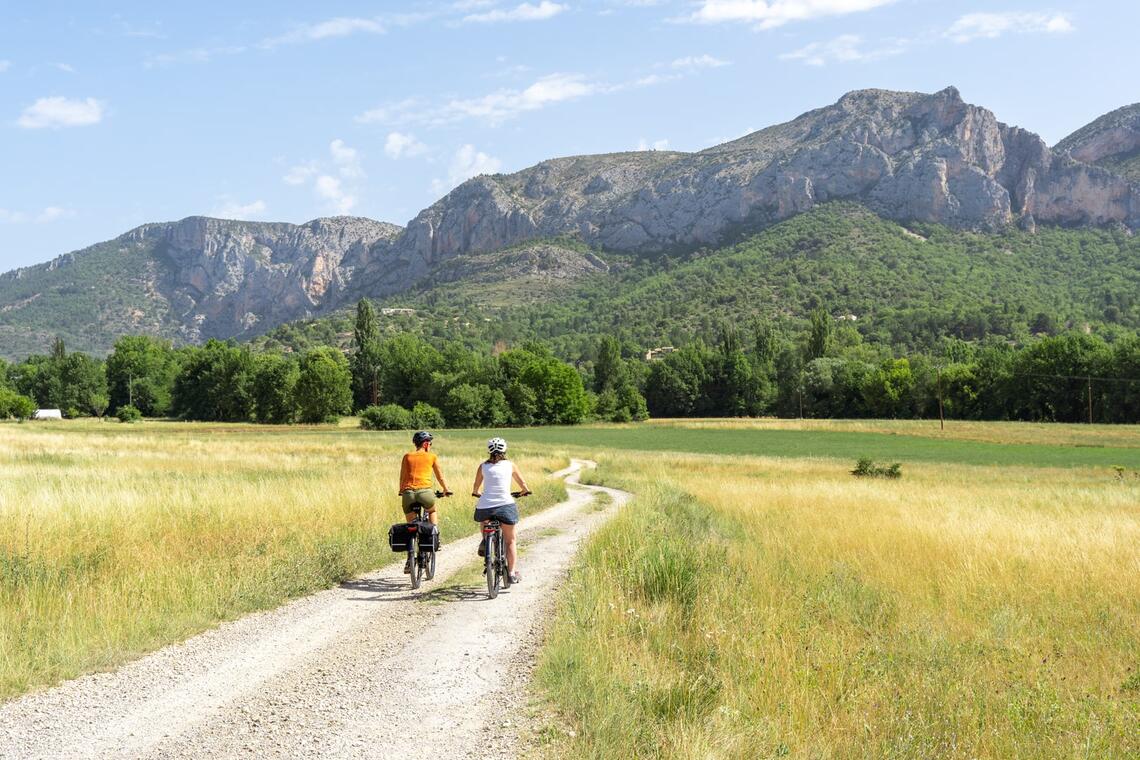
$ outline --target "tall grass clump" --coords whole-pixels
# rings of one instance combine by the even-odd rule
[[[1121,483],[1105,470],[914,464],[906,480],[852,479],[840,461],[608,452],[596,477],[635,492],[635,501],[591,542],[562,597],[538,673],[542,687],[561,716],[561,730],[548,730],[550,756],[687,758],[790,757],[1003,758],[1140,756],[1140,704],[1135,676],[1140,660],[1140,484]]]

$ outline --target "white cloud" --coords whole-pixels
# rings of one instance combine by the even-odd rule
[[[543,0],[535,6],[527,1],[510,9],[496,9],[481,13],[467,15],[463,18],[464,22],[486,23],[495,22],[533,21],[549,19],[567,10],[569,6],[547,0]]]
[[[321,199],[332,212],[338,214],[347,214],[357,205],[359,182],[365,177],[359,152],[340,139],[334,139],[329,144],[329,156],[325,159],[306,162],[292,166],[282,178],[286,184],[297,186],[309,185],[317,197]]]
[[[358,152],[345,144],[343,140],[335,139],[330,143],[329,149],[331,157],[340,175],[347,179],[363,178],[364,173],[360,163],[360,158]]]
[[[427,150],[427,146],[417,140],[413,135],[394,131],[389,133],[386,140],[384,150],[386,155],[393,159],[409,158],[424,154]]]
[[[478,150],[471,144],[465,144],[456,151],[449,166],[449,171],[447,179],[434,179],[431,184],[431,192],[436,195],[443,195],[467,179],[483,174],[492,174],[498,172],[501,167],[500,160]]]
[[[779,55],[782,60],[798,60],[808,65],[821,66],[832,63],[868,62],[899,54],[906,50],[909,43],[905,40],[894,40],[874,49],[865,49],[863,39],[857,35],[845,34],[828,41],[811,43],[797,50]]]
[[[677,20],[708,24],[736,22],[753,22],[760,29],[769,29],[793,22],[866,11],[895,2],[895,0],[703,0],[700,8],[688,16]]]
[[[26,129],[71,127],[92,125],[100,122],[104,115],[104,105],[94,98],[78,99],[70,99],[63,97],[48,97],[39,99],[25,109],[17,121],[18,125]]]
[[[11,61],[7,60],[0,60],[0,73],[3,73],[9,70],[11,66]]]
[[[58,70],[67,73],[75,73],[75,68],[69,64],[61,62],[57,62],[52,65]]]
[[[256,200],[249,203],[243,204],[232,199],[223,197],[221,205],[210,212],[209,216],[226,219],[249,220],[262,217],[267,209],[267,204],[262,200]]]
[[[329,202],[336,213],[341,215],[348,214],[356,204],[356,197],[344,188],[340,179],[330,175],[319,175],[314,182],[314,188],[318,196]]]
[[[661,151],[668,150],[669,143],[668,139],[663,139],[657,140],[651,143],[644,138],[641,138],[635,150],[638,151],[649,151],[647,150]]]
[[[285,34],[262,41],[259,46],[265,48],[271,48],[279,45],[318,41],[331,38],[346,37],[357,33],[376,34],[383,34],[386,30],[385,24],[378,18],[336,17],[322,21],[298,26]]]
[[[719,59],[707,54],[697,56],[688,56],[675,59],[668,65],[673,69],[678,70],[691,71],[704,68],[716,68],[730,65],[728,61]]]
[[[0,223],[11,223],[16,224],[28,222],[33,222],[41,224],[54,222],[63,219],[71,218],[76,215],[73,210],[57,206],[47,206],[37,213],[32,214],[0,208]]]
[[[319,173],[319,169],[315,162],[307,162],[309,163],[294,166],[289,169],[282,179],[287,184],[296,186],[306,184],[313,177]]]
[[[967,14],[958,18],[946,32],[945,36],[957,43],[964,43],[979,39],[995,39],[1007,33],[1068,33],[1075,29],[1068,15],[1057,13],[1031,12],[1013,12],[997,13],[981,12]]]
[[[576,74],[552,74],[539,79],[524,89],[501,89],[483,96],[472,98],[454,98],[437,106],[424,106],[420,101],[408,100],[393,105],[370,110],[357,117],[357,121],[365,123],[416,123],[434,125],[453,123],[469,119],[482,120],[494,125],[518,116],[523,113],[541,109],[549,105],[592,95],[607,88]]]

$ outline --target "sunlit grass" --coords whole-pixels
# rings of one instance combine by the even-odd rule
[[[394,559],[387,545],[387,527],[402,517],[396,490],[400,455],[407,450],[406,435],[332,429],[147,423],[137,426],[68,422],[47,426],[0,424],[0,661],[0,698],[85,672],[104,668],[248,611],[272,607],[287,599],[327,586]],[[458,497],[440,502],[444,541],[475,531],[468,492],[482,451],[467,442],[449,444],[447,433],[436,438],[445,476]],[[539,494],[525,505],[532,510],[554,503],[564,492],[562,485],[544,481],[540,474],[565,466],[565,458],[556,454],[530,455],[520,446],[514,452]]]
[[[591,477],[635,491],[636,500],[591,543],[566,593],[538,675],[573,729],[549,749],[554,755],[700,758],[773,757],[1136,757],[1140,750],[1140,689],[1128,686],[1140,664],[1140,481],[1122,482],[1099,470],[911,464],[900,481],[854,479],[844,467],[827,461],[611,452]]]

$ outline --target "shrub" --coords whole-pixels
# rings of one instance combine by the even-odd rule
[[[882,467],[875,464],[870,458],[864,457],[857,460],[855,468],[850,472],[857,477],[878,477],[892,479],[896,479],[901,477],[901,464],[896,462],[886,467]]]
[[[445,419],[439,409],[423,401],[418,401],[413,407],[411,411],[411,427],[419,429],[437,429],[445,426]]]
[[[116,416],[122,423],[133,423],[142,420],[142,413],[137,407],[127,404],[118,408]]]
[[[4,388],[0,388],[0,419],[13,418],[23,420],[30,419],[37,408],[35,402],[29,397]]]
[[[360,413],[360,427],[367,430],[407,430],[414,427],[411,412],[395,404],[387,404],[382,406],[372,405],[367,407]]]

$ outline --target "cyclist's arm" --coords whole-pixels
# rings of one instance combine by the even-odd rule
[[[521,475],[516,464],[512,462],[513,474],[513,478],[520,486],[523,492],[530,493],[530,489],[526,484]]]
[[[436,478],[439,483],[441,488],[444,493],[450,493],[450,491],[446,484],[439,466],[438,461],[433,462],[433,470]]]
[[[399,485],[402,487],[403,484],[407,482],[409,474],[409,464],[407,456],[406,454],[402,460],[401,465]],[[398,491],[398,495],[402,494],[402,490]]]
[[[480,489],[483,482],[482,468],[480,465],[477,470],[473,487],[472,488],[472,495],[478,497],[480,494]]]

